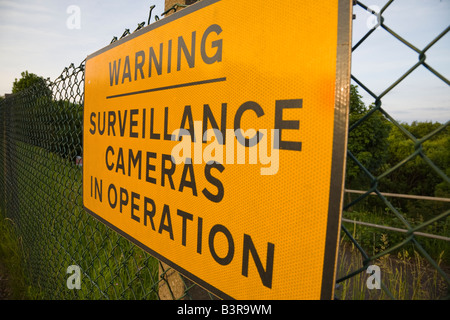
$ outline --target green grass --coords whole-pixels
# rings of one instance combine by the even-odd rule
[[[24,258],[8,262],[12,267],[30,275],[22,280],[36,293],[34,297],[46,299],[158,299],[158,261],[86,213],[82,207],[82,169],[71,162],[43,149],[23,143],[17,143],[14,147],[17,156],[13,160],[14,165],[9,169],[16,174],[6,194],[6,200],[9,205],[7,214],[9,221],[16,225],[16,232],[4,246],[16,248],[11,241],[18,238],[22,247],[21,253]],[[66,272],[69,265],[78,265],[81,269],[81,290],[68,290],[66,283],[69,276]]]
[[[382,241],[381,237],[384,235],[388,236],[389,242],[385,249],[387,249],[391,246],[401,242],[406,239],[406,233],[387,230],[373,227],[358,225],[347,222],[342,223],[348,230],[352,230],[355,240],[357,240],[369,254],[374,255],[380,252]],[[405,225],[392,213],[387,210],[384,211],[375,209],[371,211],[365,210],[348,212],[344,212],[342,217],[352,220],[366,222],[379,225],[407,229]],[[420,244],[435,261],[441,259],[444,265],[450,265],[450,243],[447,241],[418,235],[414,237]],[[447,237],[450,235],[450,215],[426,226],[417,231],[425,233]],[[427,221],[423,216],[407,216],[409,214],[401,213],[413,228]],[[414,251],[413,247],[408,247],[409,254],[412,256]]]
[[[8,218],[4,218],[0,211],[0,259],[2,267],[3,276],[7,278],[7,290],[9,294],[8,299],[19,300],[28,299],[35,299],[39,297],[39,291],[36,291],[33,286],[29,285],[30,281],[23,267],[23,262],[25,258],[22,242],[20,237],[17,237],[14,231],[14,222]]]
[[[407,242],[404,246],[391,251],[395,245],[405,240],[405,234],[391,231],[344,222],[343,224],[371,260],[367,264],[380,266],[382,289],[368,289],[366,283],[369,275],[364,268],[363,257],[360,251],[347,235],[343,235],[341,239],[337,272],[337,279],[340,279],[354,272],[358,273],[352,277],[340,282],[336,291],[336,296],[340,299],[360,300],[367,299],[380,300],[387,299],[410,300],[432,300],[450,298],[450,288],[449,280],[450,265],[448,259],[449,243],[443,240],[430,239],[422,237],[417,237],[420,244],[446,275],[446,277],[439,273],[437,269],[423,256],[413,242]],[[360,213],[356,212],[349,213],[345,212],[344,216],[353,220],[358,220],[382,225],[395,226],[393,218],[367,212]],[[448,218],[439,230],[448,230]],[[374,256],[379,258],[372,260]]]
[[[408,250],[403,249],[396,254],[387,254],[376,260],[369,263],[371,265],[377,265],[380,269],[381,283],[382,285],[380,289],[369,289],[367,285],[367,281],[370,274],[365,270],[358,273],[352,277],[340,282],[335,292],[337,298],[343,300],[384,300],[388,299],[405,300],[426,300],[449,299],[448,284],[442,276],[415,250],[413,256],[409,255]],[[337,278],[339,279],[363,267],[361,255],[358,249],[350,244],[344,241],[341,243],[337,271]],[[439,264],[443,261],[438,261]]]

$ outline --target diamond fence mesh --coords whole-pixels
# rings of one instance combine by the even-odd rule
[[[198,294],[196,285],[181,277],[183,288],[172,288],[167,276],[172,270],[84,212],[82,204],[82,146],[84,67],[84,61],[78,66],[71,64],[55,81],[43,80],[31,87],[10,96],[0,102],[0,203],[1,215],[14,231],[22,250],[23,266],[30,286],[38,289],[39,297],[45,299],[189,299],[193,298],[214,299],[214,295],[204,292]],[[424,68],[448,86],[450,82],[427,62],[426,52],[448,34],[449,27],[433,37],[422,50],[392,30],[383,16],[393,2],[389,0],[380,11],[376,12],[360,1],[354,1],[354,14],[357,10],[370,11],[378,23],[353,45],[353,55],[358,54],[358,48],[367,42],[375,32],[385,32],[418,55],[418,60],[394,82],[387,84],[385,90],[377,95],[353,73],[352,97],[356,102],[350,106],[350,119],[345,200],[335,295],[337,299],[412,299],[417,298],[436,299],[449,298],[449,234],[450,158],[437,153],[434,142],[439,139],[450,150],[449,122],[430,125],[430,130],[419,136],[413,133],[415,127],[395,120],[383,105],[383,99],[418,68]],[[418,162],[425,178],[432,184],[429,191],[417,191],[408,179],[408,170],[415,170]],[[78,290],[70,290],[67,285],[68,266],[78,266],[81,273],[81,282]],[[376,156],[400,141],[405,151],[401,157],[388,159]],[[373,105],[365,107],[359,102],[358,89],[373,98]],[[438,201],[418,205],[421,196],[439,196]],[[399,192],[417,196],[415,200],[392,197]],[[382,275],[377,283],[375,266]],[[181,5],[176,5],[169,11],[175,11]],[[128,36],[127,29],[121,37]],[[423,113],[429,106],[423,105]]]

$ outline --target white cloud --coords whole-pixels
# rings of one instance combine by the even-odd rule
[[[34,12],[52,12],[52,11],[49,7],[41,5],[42,1],[37,0],[33,1],[21,1],[4,0],[0,1],[0,7],[2,10],[7,9],[11,9],[16,11],[27,12],[25,11]]]
[[[10,22],[22,25],[32,25],[36,28],[43,24],[49,23],[55,19],[55,12],[48,7],[38,4],[38,1],[0,1],[0,19],[3,23]]]

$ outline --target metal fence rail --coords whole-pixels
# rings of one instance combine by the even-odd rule
[[[82,204],[82,165],[77,160],[82,154],[82,140],[84,73],[84,61],[78,66],[71,64],[56,80],[44,82],[8,97],[0,103],[0,214],[2,218],[8,218],[23,248],[23,264],[32,286],[39,288],[41,299],[188,299],[198,297],[191,294],[197,289],[186,278],[181,293],[172,288],[167,276],[171,269],[167,267],[84,212]],[[385,178],[419,156],[433,173],[438,175],[444,183],[450,184],[450,180],[445,171],[434,163],[426,153],[424,143],[448,129],[449,121],[423,137],[417,138],[391,116],[383,105],[383,99],[400,83],[410,76],[416,68],[423,67],[449,86],[449,81],[426,61],[426,53],[449,32],[449,27],[433,37],[423,49],[418,48],[392,30],[383,16],[394,0],[386,3],[379,13],[373,11],[360,1],[354,1],[354,7],[372,12],[379,22],[379,27],[417,54],[419,60],[394,82],[387,85],[385,90],[376,95],[356,74],[352,74],[352,81],[373,98],[373,107],[349,126],[349,135],[357,130],[372,117],[380,114],[403,133],[414,145],[414,151],[395,165],[382,171],[373,172],[365,166],[349,146],[347,162],[356,166],[367,183],[367,191],[359,194],[345,203],[342,230],[343,239],[349,239],[362,259],[359,266],[338,271],[337,287],[366,273],[370,266],[410,245],[428,262],[442,287],[437,298],[449,298],[450,279],[447,268],[429,254],[420,237],[415,237],[427,227],[437,222],[447,221],[450,211],[447,205],[442,211],[432,213],[430,218],[417,224],[395,206],[381,187]],[[360,243],[352,229],[354,216],[350,219],[349,212],[358,211],[359,205],[375,195],[399,224],[390,228],[402,230],[401,239],[372,254]],[[67,290],[68,267],[73,265],[80,268],[82,276],[80,290]],[[375,27],[366,33],[353,47],[353,55],[358,54],[357,49],[374,34]],[[397,298],[384,277],[381,286],[387,297]],[[363,227],[371,227],[371,222],[358,218]],[[349,298],[337,291],[337,299]],[[212,295],[203,293],[205,299],[214,299]],[[347,184],[346,189],[357,189],[358,187]],[[345,260],[345,252],[341,251],[339,256]]]

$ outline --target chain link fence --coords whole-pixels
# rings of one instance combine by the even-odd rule
[[[443,124],[437,122],[419,136],[411,132],[414,126],[398,122],[390,113],[391,103],[383,104],[400,84],[407,82],[418,68],[424,68],[448,87],[450,81],[428,63],[426,53],[447,35],[450,28],[448,26],[438,34],[430,35],[427,44],[420,50],[410,40],[402,37],[390,27],[395,21],[385,19],[390,9],[395,6],[392,0],[386,2],[383,7],[375,11],[371,5],[358,1],[354,1],[354,15],[361,16],[368,12],[375,23],[353,44],[352,52],[353,60],[362,46],[368,46],[364,53],[371,51],[375,56],[394,49],[388,44],[377,48],[371,40],[378,33],[382,33],[388,41],[395,41],[408,51],[417,55],[418,61],[405,68],[394,82],[383,81],[383,86],[376,91],[359,78],[358,69],[352,69],[352,84],[372,100],[370,107],[362,112],[350,109],[349,143],[347,156],[346,203],[344,207],[342,230],[343,237],[350,240],[351,248],[360,254],[361,258],[358,263],[348,264],[345,245],[340,254],[341,263],[337,281],[339,290],[351,283],[350,288],[346,293],[340,292],[342,298],[354,297],[361,298],[397,298],[450,299],[448,257],[442,258],[449,250],[449,217],[450,212],[448,187],[450,182],[448,156],[437,157],[430,142],[434,139],[442,139],[445,149],[450,137],[448,116]],[[406,185],[405,192],[399,191],[412,168],[423,170],[427,178],[433,181],[428,190],[418,190],[414,184]],[[373,266],[381,267],[380,292],[367,291],[364,273],[374,273]],[[388,161],[378,160],[378,166],[372,162],[375,157],[391,146],[405,147],[400,158]],[[357,144],[352,142],[357,141],[369,124],[371,140],[366,142],[364,150],[359,149]],[[384,211],[378,214],[384,223],[378,224],[368,220],[375,218],[373,212],[380,209]],[[446,191],[439,193],[444,197],[429,197],[436,196],[437,185],[442,186]],[[374,236],[370,246],[363,238],[364,234]],[[373,57],[363,56],[362,58],[367,65],[371,65]],[[417,116],[425,112],[433,105],[423,105]],[[428,253],[434,248],[441,248],[440,253]],[[390,131],[396,133],[388,138],[382,135]],[[434,203],[424,205],[418,202],[430,200]],[[372,152],[372,158],[368,162],[367,151]],[[376,74],[375,63],[370,71]],[[367,210],[372,211],[370,215],[362,213]],[[402,5],[397,4],[396,10],[402,9]],[[422,232],[430,229],[433,234]],[[364,190],[351,190],[357,187]],[[383,126],[388,130],[383,133]],[[423,3],[424,10],[428,4]],[[397,140],[390,140],[392,136]]]
[[[82,204],[82,142],[84,75],[84,61],[78,66],[71,64],[55,81],[43,81],[0,102],[0,205],[1,215],[14,231],[23,252],[23,266],[30,286],[36,288],[40,299],[193,299],[215,299],[213,295],[203,291],[187,279],[181,277],[183,288],[174,288],[170,281],[172,270],[84,212]],[[430,42],[421,50],[394,32],[383,18],[393,1],[388,1],[380,12],[376,12],[360,1],[354,1],[354,10],[370,11],[379,23],[353,45],[353,55],[357,54],[360,46],[368,41],[378,27],[416,53],[419,60],[393,83],[387,85],[385,90],[376,95],[356,74],[352,75],[353,84],[373,98],[373,105],[350,119],[346,202],[344,208],[336,290],[336,299],[420,298],[418,290],[433,292],[427,298],[449,298],[449,260],[444,259],[449,250],[449,194],[444,192],[438,205],[423,207],[428,211],[418,220],[414,220],[401,208],[402,204],[382,191],[396,192],[385,180],[418,159],[432,174],[437,184],[444,185],[443,190],[450,190],[449,161],[436,163],[427,143],[437,137],[450,138],[449,121],[434,128],[421,137],[417,137],[391,116],[382,102],[398,84],[405,80],[418,68],[424,67],[448,86],[450,82],[427,62],[426,52],[445,37],[449,28],[430,38]],[[368,127],[375,134],[374,119],[394,130],[398,130],[411,147],[410,153],[393,165],[382,165],[375,168],[368,166],[360,151],[352,149],[351,140],[358,135],[358,131]],[[79,289],[71,290],[67,287],[69,265],[77,267],[81,273]],[[390,220],[371,221],[371,216],[360,212],[375,211],[380,208]],[[444,254],[429,254],[429,248],[438,246],[444,248]],[[377,271],[373,266],[381,267],[380,283],[372,281]],[[438,235],[430,243],[424,233]],[[367,244],[367,237],[373,237],[373,244]],[[402,279],[398,272],[407,274],[408,278]],[[169,11],[175,11],[182,5],[176,5]],[[369,281],[376,289],[368,288]],[[126,30],[122,38],[131,33]]]

